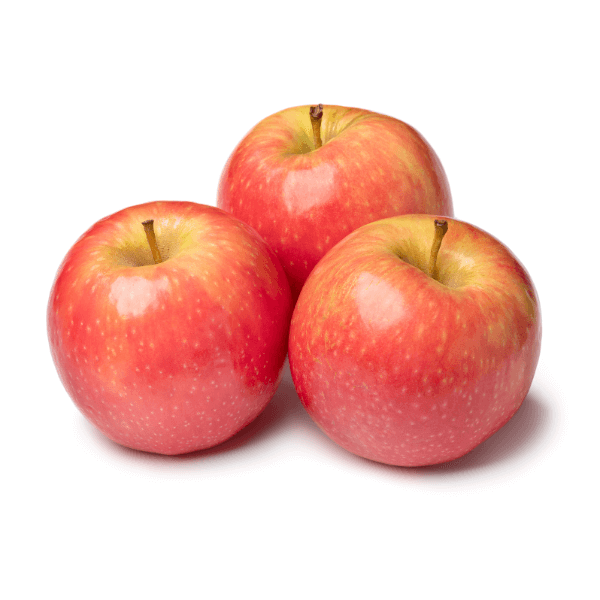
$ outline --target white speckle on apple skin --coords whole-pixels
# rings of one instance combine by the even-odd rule
[[[355,233],[325,258],[309,278],[297,304],[291,324],[289,354],[291,371],[299,396],[310,415],[334,441],[355,454],[381,462],[403,466],[418,466],[445,462],[462,456],[500,428],[517,410],[529,389],[539,354],[541,330],[538,312],[532,319],[519,299],[523,289],[532,283],[508,253],[501,256],[511,266],[517,280],[513,282],[503,274],[497,288],[499,297],[514,293],[514,301],[503,312],[496,309],[493,279],[486,273],[485,293],[480,296],[477,287],[456,292],[430,281],[414,268],[398,268],[391,253],[389,263],[378,261],[377,248],[356,247],[360,255],[356,259],[348,249],[359,236]],[[420,302],[412,287],[434,284],[441,297],[436,303]],[[393,306],[393,320],[375,312],[386,306]],[[390,284],[390,268],[398,270],[397,285]],[[360,285],[367,281],[375,297],[371,299]],[[472,312],[462,314],[464,297]],[[387,276],[386,285],[373,284]],[[510,336],[512,344],[501,343]]]
[[[200,219],[205,242],[215,248],[204,257],[199,252],[177,255],[177,276],[169,279],[170,262],[144,267],[123,267],[113,271],[108,260],[100,271],[76,260],[76,255],[98,258],[93,244],[104,244],[99,231],[90,238],[83,238],[68,254],[54,284],[48,309],[48,330],[53,357],[65,387],[83,414],[112,440],[132,448],[166,454],[179,454],[212,446],[230,437],[253,419],[264,409],[278,385],[286,352],[287,329],[293,306],[283,271],[272,259],[264,243],[242,223],[236,227],[244,232],[242,245],[227,225],[233,219],[218,209],[185,203],[174,203],[200,212],[180,221],[189,224],[189,218]],[[220,269],[225,264],[229,278],[235,277],[235,284],[227,283],[227,294],[223,293]],[[208,276],[205,281],[185,276],[187,270]],[[247,296],[247,288],[259,289],[260,295]],[[254,318],[245,320],[240,315],[240,307]],[[146,218],[135,216],[133,228]],[[110,219],[99,228],[105,231],[111,224]],[[144,214],[148,208],[133,207]],[[222,250],[214,240],[224,241]],[[256,318],[264,313],[270,319]],[[58,301],[68,296],[68,303]]]
[[[409,213],[452,214],[452,202],[447,178],[434,151],[414,129],[396,119],[367,111],[342,107],[332,107],[330,126],[324,125],[324,145],[313,153],[306,137],[310,128],[307,106],[288,109],[264,119],[240,142],[228,160],[220,179],[217,206],[232,213],[258,230],[282,261],[295,298],[309,273],[325,252],[352,230],[367,222],[396,214]],[[299,237],[296,243],[289,235],[289,228]],[[322,123],[327,123],[327,110]]]

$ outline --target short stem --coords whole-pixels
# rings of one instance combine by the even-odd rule
[[[438,254],[441,246],[442,241],[448,229],[448,224],[446,220],[439,220],[435,219],[435,233],[431,251],[428,271],[429,277],[435,278],[436,263]]]
[[[162,260],[157,244],[153,224],[154,220],[147,220],[142,223],[144,228],[154,261],[155,265],[163,261]]]
[[[321,121],[323,114],[323,104],[318,104],[320,105],[310,107],[310,116],[313,132],[314,143],[316,150],[322,146],[322,141],[320,133],[321,127]]]

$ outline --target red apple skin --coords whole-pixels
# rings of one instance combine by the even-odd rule
[[[127,208],[96,223],[71,248],[58,271],[49,300],[47,318],[50,347],[59,376],[77,407],[98,429],[115,442],[134,449],[169,455],[185,453],[221,444],[249,423],[265,408],[279,383],[286,354],[292,303],[288,282],[277,258],[253,229],[220,209],[188,202],[153,202]],[[155,266],[141,222],[152,218],[163,261]]]
[[[417,131],[405,123],[394,118],[366,110],[327,105],[323,109],[321,129],[322,147],[315,149],[308,106],[289,108],[264,119],[252,129],[233,151],[222,173],[218,191],[218,205],[254,227],[277,254],[287,274],[295,300],[310,271],[327,251],[354,229],[372,221],[401,214],[416,213],[454,215],[448,181],[440,161],[431,147]]]
[[[295,307],[290,330],[289,359],[293,380],[300,398],[311,417],[332,440],[354,454],[386,464],[402,466],[426,466],[460,458],[502,427],[519,408],[531,385],[540,352],[541,340],[541,318],[538,298],[531,279],[516,257],[494,237],[471,225],[450,218],[437,261],[439,281],[426,275],[434,231],[433,216],[409,215],[382,220],[357,229],[330,251],[310,274]]]

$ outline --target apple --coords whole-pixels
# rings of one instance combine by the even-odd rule
[[[324,254],[351,231],[369,222],[401,214],[420,213],[453,216],[453,209],[449,185],[441,163],[432,148],[418,132],[407,124],[392,117],[362,109],[320,105],[294,107],[276,113],[258,123],[237,146],[226,163],[219,184],[217,205],[254,227],[277,254],[288,277],[295,300],[309,273]]]
[[[286,354],[292,302],[288,281],[276,256],[253,229],[221,209],[189,202],[162,201],[136,205],[100,220],[78,239],[62,261],[51,291],[47,313],[48,336],[52,355],[60,378],[73,401],[88,420],[113,441],[134,449],[163,454],[174,455],[211,447],[228,439],[258,416],[268,403],[279,383]]]
[[[360,227],[331,249],[310,274],[295,307],[290,328],[289,364],[298,395],[310,416],[333,441],[356,455],[387,464],[401,466],[425,466],[449,461],[465,455],[504,425],[518,409],[530,388],[540,352],[541,320],[538,296],[529,275],[511,251],[489,233],[459,220],[421,215],[405,215],[382,220]]]

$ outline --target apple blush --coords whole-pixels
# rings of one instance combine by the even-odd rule
[[[432,148],[418,132],[406,123],[385,115],[361,109],[329,105],[291,107],[269,116],[256,125],[235,148],[224,167],[218,189],[218,206],[230,212],[256,229],[278,256],[290,282],[292,293],[295,300],[309,273],[329,249],[356,228],[376,220],[401,214],[418,213],[453,216],[453,209],[449,184],[441,162]]]
[[[113,441],[128,447],[149,452],[172,455],[212,447],[230,438],[259,415],[269,402],[279,383],[286,354],[292,299],[286,276],[274,253],[252,228],[220,209],[188,202],[153,202],[127,208],[95,223],[70,249],[59,269],[50,294],[47,315],[49,343],[58,373],[69,395],[86,418]]]
[[[528,273],[509,249],[491,235],[467,223],[452,219],[422,215],[407,215],[385,219],[360,227],[332,248],[309,275],[296,304],[290,328],[289,361],[295,387],[308,414],[332,440],[353,454],[386,464],[402,466],[423,466],[446,462],[464,456],[500,428],[515,414],[529,390],[541,351],[541,318],[538,297]]]

